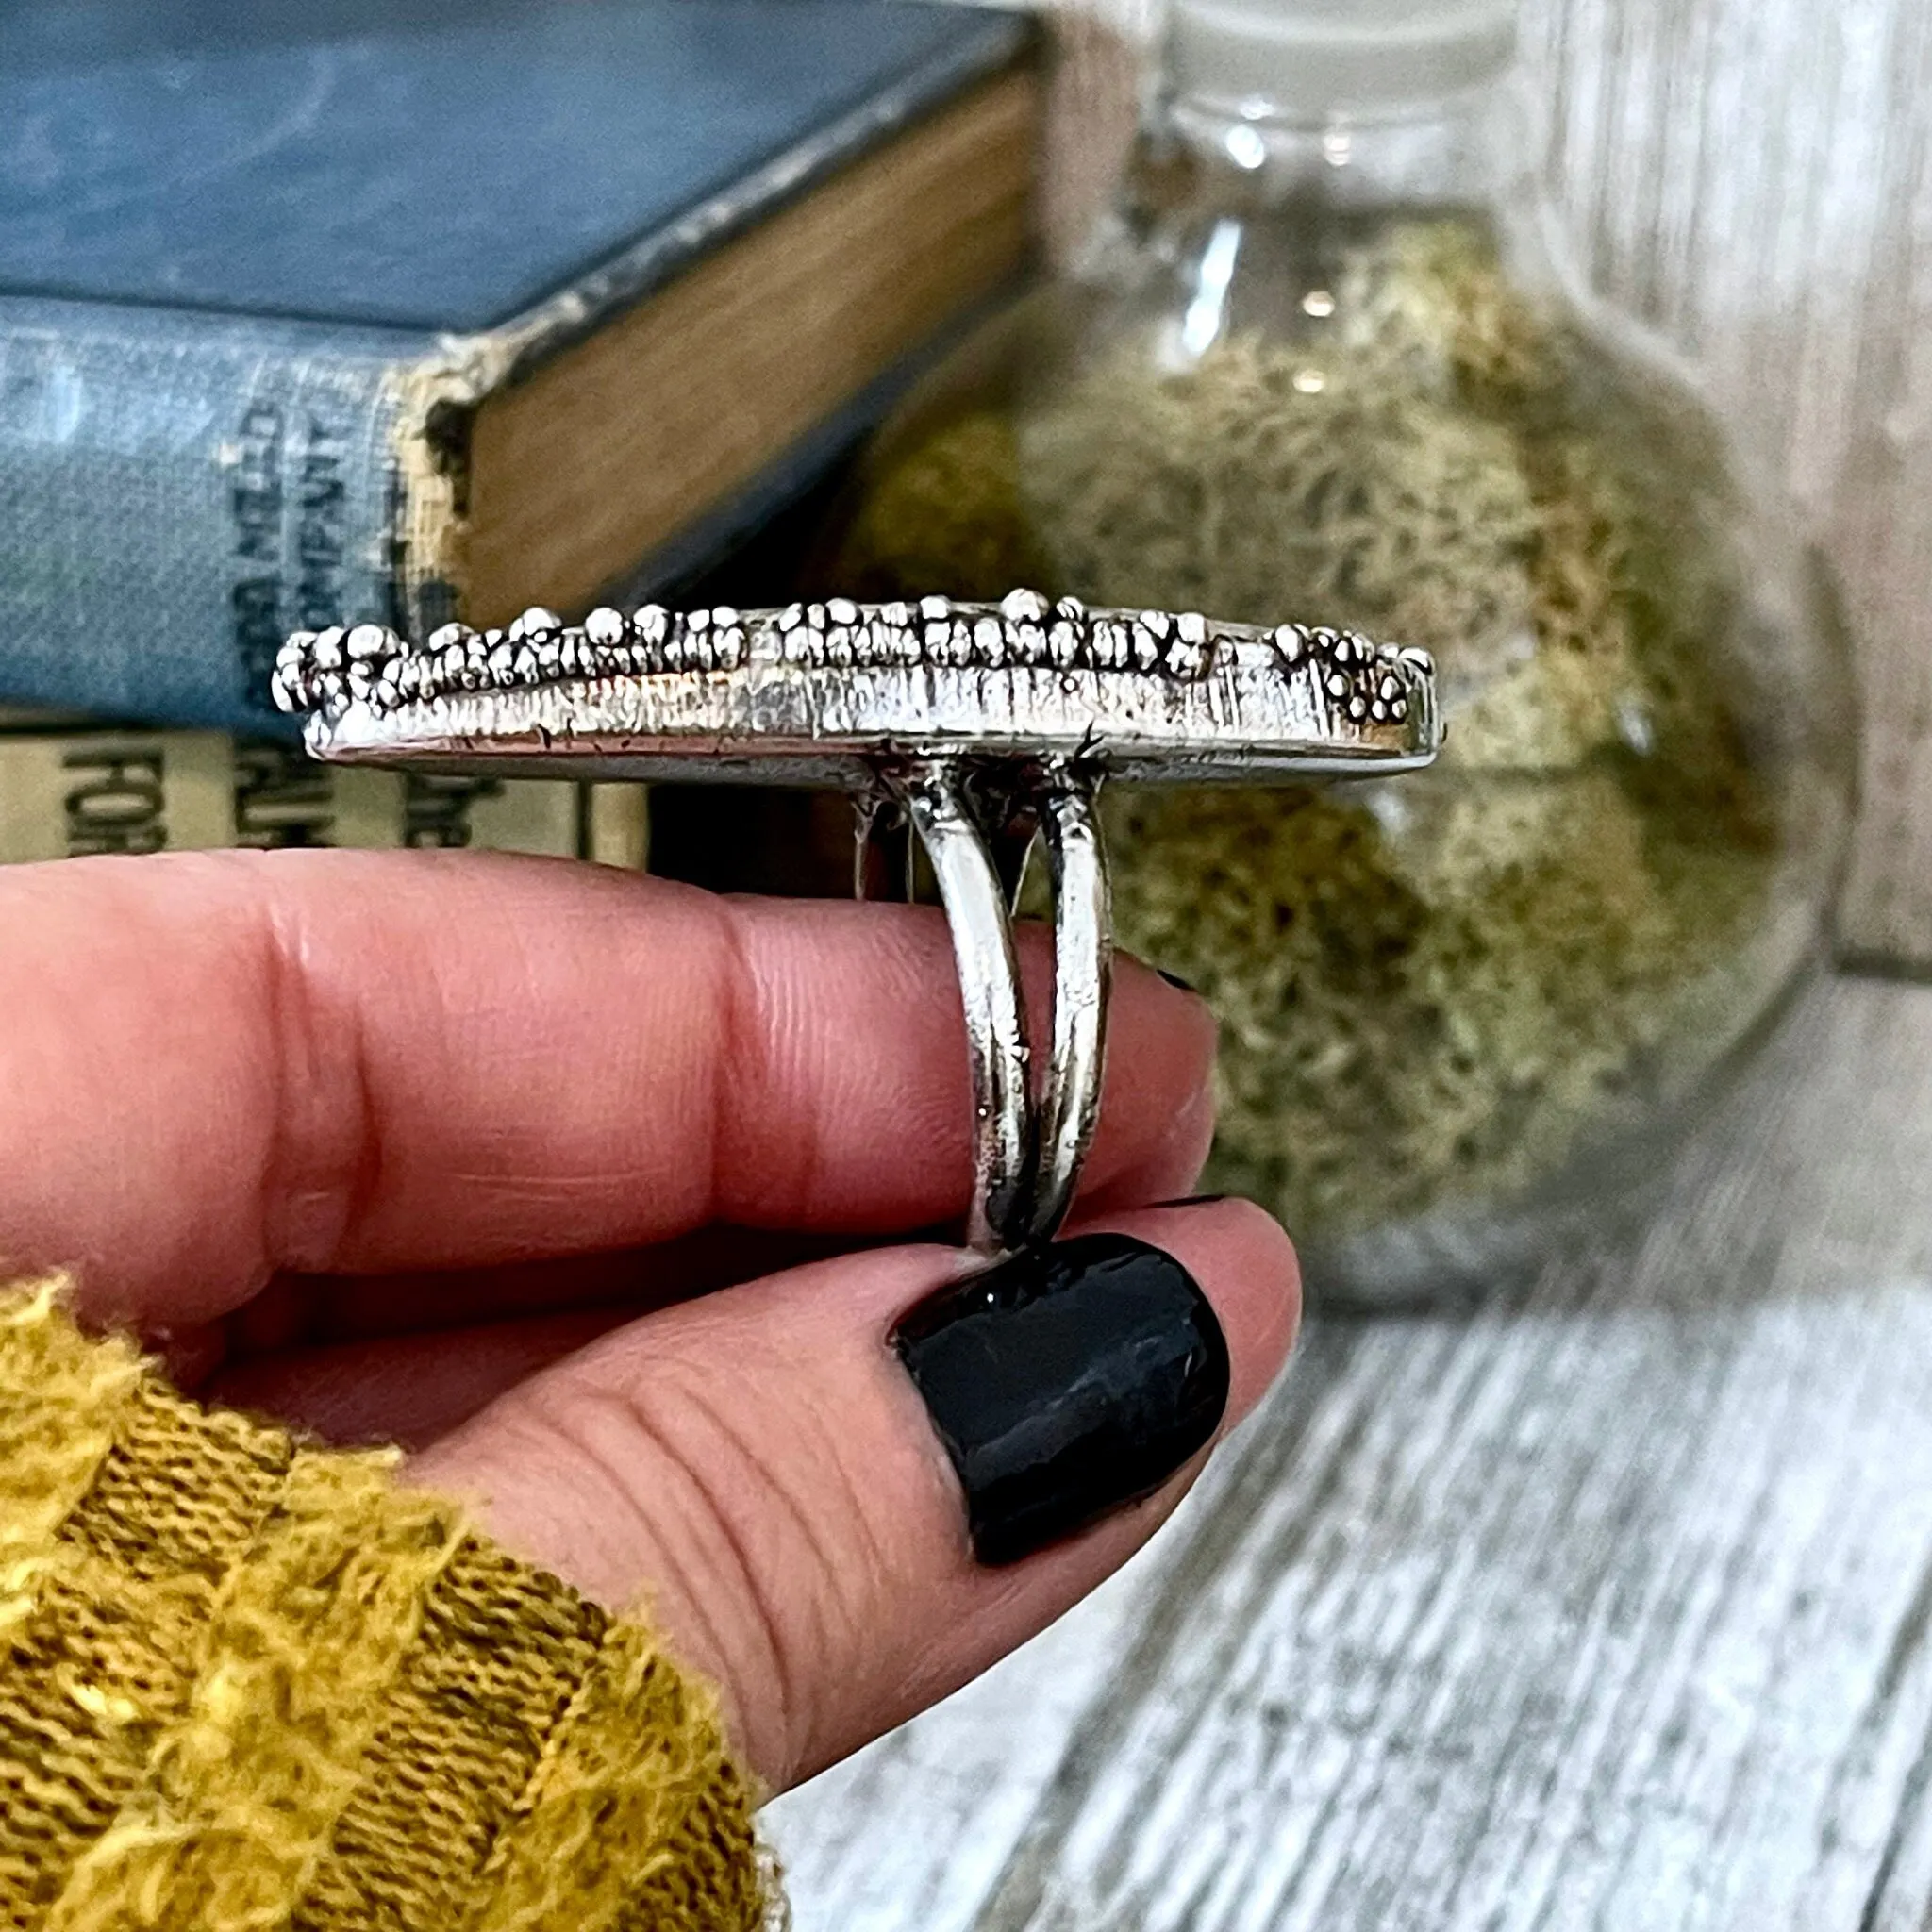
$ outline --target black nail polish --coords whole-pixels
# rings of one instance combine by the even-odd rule
[[[1198,989],[1191,983],[1178,975],[1165,970],[1156,967],[1157,974],[1170,986],[1191,993],[1198,994]]]
[[[963,1486],[974,1555],[989,1566],[1015,1561],[1154,1491],[1211,1438],[1225,1409],[1230,1381],[1226,1343],[1210,1304],[1188,1272],[1168,1254],[1128,1236],[1104,1232],[1021,1253],[943,1289],[908,1310],[891,1336]]]

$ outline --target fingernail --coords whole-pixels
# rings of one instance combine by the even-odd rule
[[[1104,1232],[1022,1253],[952,1284],[914,1307],[898,1324],[891,1340],[921,1394],[965,1492],[971,1539],[977,1560],[990,1565],[1014,1562],[1158,1490],[1211,1437],[1226,1408],[1230,1364],[1221,1326],[1205,1294],[1178,1260],[1124,1234]]]
[[[1157,974],[1170,986],[1191,993],[1198,994],[1198,990],[1192,983],[1168,971],[1156,967]]]

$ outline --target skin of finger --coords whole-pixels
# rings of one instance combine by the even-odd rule
[[[920,1229],[964,1212],[969,1108],[961,1020],[943,920],[932,908],[721,900],[687,888],[607,869],[497,854],[197,853],[9,868],[0,877],[0,1270],[74,1269],[86,1311],[98,1319],[184,1325],[232,1311],[278,1270],[392,1272],[484,1266],[658,1241],[713,1221],[871,1235]],[[1171,1125],[1207,1090],[1213,1024],[1200,1003],[1128,962],[1116,978],[1110,1076],[1092,1163],[1094,1188],[1156,1199],[1189,1184]]]
[[[518,1383],[603,1333],[657,1309],[783,1269],[857,1250],[851,1240],[715,1228],[660,1248],[495,1271],[473,1271],[421,1277],[281,1277],[227,1321],[170,1331],[155,1341],[175,1386],[211,1402],[268,1414],[334,1443],[391,1442],[424,1448]]]
[[[901,1247],[809,1266],[620,1328],[508,1394],[414,1461],[413,1479],[472,1499],[499,1538],[613,1607],[646,1603],[677,1651],[721,1684],[747,1760],[774,1790],[802,1779],[943,1696],[1046,1625],[1125,1560],[1167,1517],[1206,1458],[1200,1457],[1154,1497],[1012,1567],[986,1570],[972,1560],[957,1479],[887,1337],[899,1314],[973,1261],[955,1250]],[[1286,1359],[1299,1316],[1299,1280],[1292,1252],[1279,1227],[1251,1204],[1228,1201],[1111,1216],[1102,1223],[1157,1243],[1183,1261],[1212,1299],[1229,1343],[1233,1384],[1224,1431],[1251,1409]]]
[[[426,1449],[515,1386],[630,1320],[621,1307],[585,1307],[444,1332],[402,1335],[281,1351],[223,1367],[200,1378],[192,1391],[203,1401],[269,1416],[325,1441],[341,1445],[395,1444],[410,1450]]]
[[[223,1363],[392,1337],[443,1335],[552,1310],[613,1309],[613,1323],[808,1261],[907,1238],[903,1231],[890,1237],[738,1228],[716,1224],[648,1248],[576,1255],[492,1267],[392,1274],[275,1275],[255,1298],[224,1321],[167,1331],[205,1377]],[[1214,1095],[1205,1088],[1149,1143],[1141,1165],[1081,1192],[1081,1211],[1088,1217],[1145,1202],[1154,1191],[1192,1184],[1212,1141]],[[911,1231],[911,1239],[946,1242],[957,1237],[958,1226]]]
[[[252,1300],[220,1324],[221,1340],[210,1359],[242,1359],[301,1346],[453,1330],[558,1309],[608,1307],[636,1315],[792,1266],[891,1241],[956,1239],[958,1225],[864,1237],[840,1233],[741,1228],[716,1224],[647,1248],[564,1256],[491,1267],[385,1274],[277,1275]],[[1087,1217],[1170,1197],[1193,1183],[1212,1144],[1214,1094],[1205,1086],[1167,1124],[1149,1132],[1138,1164],[1080,1190],[1080,1212]]]
[[[566,1350],[550,1339],[568,1332],[582,1337],[679,1301],[866,1244],[848,1236],[713,1225],[651,1248],[557,1257],[499,1267],[395,1275],[276,1276],[254,1299],[224,1320],[149,1330],[181,1386],[245,1407],[266,1408],[334,1440],[392,1440],[413,1445],[426,1442]],[[1090,1219],[1193,1184],[1212,1141],[1213,1092],[1205,1087],[1151,1143],[1139,1166],[1081,1192],[1081,1212]],[[398,1377],[390,1374],[390,1342],[409,1343],[415,1373]],[[548,1325],[546,1311],[574,1316],[597,1311],[600,1321],[568,1329]]]
[[[279,1277],[234,1317],[156,1338],[177,1385],[210,1401],[268,1414],[330,1441],[425,1448],[511,1388],[600,1335],[646,1313],[770,1273],[854,1250],[848,1239],[713,1227],[653,1250],[423,1276]],[[1178,1117],[1173,1133],[1182,1172],[1196,1174],[1212,1124],[1211,1105]]]
[[[633,1318],[683,1299],[867,1244],[849,1235],[737,1229],[716,1224],[651,1247],[551,1257],[496,1267],[387,1274],[279,1275],[225,1324],[226,1356],[240,1359],[298,1346],[448,1331],[558,1309],[608,1307],[624,1309]]]

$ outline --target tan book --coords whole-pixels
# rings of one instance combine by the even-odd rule
[[[148,854],[167,849],[217,847],[233,844],[234,807],[231,746],[225,733],[155,732],[18,733],[0,740],[0,858],[9,862],[103,854]]]
[[[475,779],[316,764],[290,745],[233,741],[226,733],[58,726],[49,729],[44,715],[11,713],[0,732],[0,864],[101,854],[242,847],[478,848],[584,858],[641,869],[648,855],[647,800],[643,787],[546,779]]]

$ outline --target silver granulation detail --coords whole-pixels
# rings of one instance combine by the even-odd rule
[[[1211,672],[1234,626],[1215,626],[1198,613],[1091,611],[1070,597],[1052,604],[1037,592],[1017,589],[994,606],[925,596],[915,609],[903,603],[861,606],[843,598],[743,614],[728,605],[676,613],[649,603],[629,613],[603,606],[574,625],[535,606],[501,630],[445,624],[419,645],[376,624],[291,634],[278,655],[272,684],[275,701],[284,711],[338,714],[354,702],[380,713],[486,690],[519,691],[564,681],[730,674],[754,661],[784,662],[810,671],[933,668],[1092,672],[1197,683]],[[1422,655],[1323,625],[1283,625],[1265,634],[1288,669],[1308,661],[1322,667],[1326,693],[1352,718],[1400,721],[1406,714],[1404,666],[1415,671]]]

